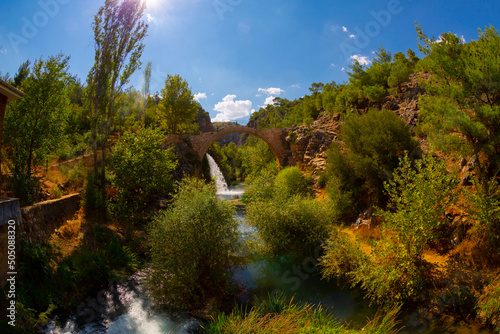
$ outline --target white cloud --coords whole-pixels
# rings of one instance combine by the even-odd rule
[[[347,33],[348,31],[347,27],[343,26],[342,25],[342,30]]]
[[[301,88],[300,84],[293,84],[295,85],[291,85],[290,88],[294,88],[299,89]]]
[[[350,33],[349,38],[353,39],[357,37],[356,36],[355,34],[351,34]]]
[[[344,71],[345,71],[345,68],[343,66],[341,70]]]
[[[332,63],[331,64],[330,66],[334,68],[336,67],[336,64]]]
[[[359,54],[358,55],[354,55],[350,56],[350,59],[354,59],[352,60],[357,61],[362,65],[369,65],[371,62],[368,58],[367,56],[363,56]]]
[[[147,17],[147,21],[148,23],[156,20],[156,18],[152,16],[152,15],[148,13],[146,16]]]
[[[5,53],[3,54],[7,53],[7,49],[3,49],[1,45],[0,47],[0,53]]]
[[[259,92],[263,92],[268,95],[279,95],[285,92],[284,91],[284,90],[280,89],[282,88],[277,88],[271,87],[269,88],[263,89],[265,88],[259,88],[258,90]]]
[[[194,96],[194,100],[198,101],[198,102],[203,99],[207,99],[207,97],[206,93],[200,93],[202,92],[195,94]]]
[[[457,34],[453,34],[461,40],[461,42],[465,44],[466,42],[465,37],[462,35],[460,38]],[[434,42],[440,43],[443,42],[443,35],[439,35],[438,39]]]
[[[219,112],[216,117],[212,119],[212,122],[226,122],[238,119],[249,115],[255,110],[252,110],[252,102],[248,100],[240,100],[234,101],[237,95],[230,95],[225,96],[222,101],[217,103],[214,107],[213,111],[214,110]]]
[[[274,96],[270,96],[266,98],[263,106],[261,107],[264,107],[268,105],[274,105],[275,103],[274,99],[276,98]]]

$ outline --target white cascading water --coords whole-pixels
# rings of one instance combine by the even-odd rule
[[[215,161],[212,156],[210,156],[207,152],[207,158],[209,163],[210,171],[210,175],[212,179],[215,179],[217,190],[217,194],[224,194],[229,193],[228,185],[227,184],[221,170]]]
[[[241,198],[244,192],[244,188],[240,186],[234,187],[228,187],[222,172],[214,159],[207,152],[207,158],[209,163],[210,171],[211,178],[215,179],[217,190],[217,194],[219,198],[226,199],[236,199]]]
[[[187,315],[175,317],[165,312],[158,311],[145,296],[143,289],[139,283],[139,274],[135,274],[128,282],[100,292],[96,298],[88,299],[74,317],[61,325],[57,325],[54,320],[49,323],[44,330],[44,334],[162,334],[167,333],[186,334],[190,333],[200,325],[199,321]],[[79,315],[85,321],[93,321],[83,326],[77,326]],[[121,309],[120,315],[116,315],[117,309]]]

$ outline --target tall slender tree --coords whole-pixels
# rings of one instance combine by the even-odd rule
[[[141,112],[143,113],[142,118],[143,126],[145,126],[145,122],[146,116],[145,116],[150,90],[150,85],[152,70],[152,63],[153,62],[149,61],[146,66],[143,76],[144,84],[143,83],[142,95],[143,103]]]
[[[88,75],[87,82],[87,93],[92,121],[92,132],[94,163],[94,174],[100,175],[99,190],[104,194],[104,182],[107,144],[116,107],[115,103],[124,86],[129,82],[130,77],[141,65],[140,58],[144,48],[143,40],[146,35],[148,26],[142,19],[145,3],[141,0],[106,0],[105,4],[101,7],[95,16],[92,26],[94,34],[95,54],[95,63]],[[98,155],[98,141],[101,141],[102,157],[99,174]]]

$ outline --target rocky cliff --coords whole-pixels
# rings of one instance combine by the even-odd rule
[[[309,125],[294,126],[288,130],[288,134],[285,139],[290,146],[293,158],[295,162],[301,169],[312,173],[313,179],[317,180],[326,167],[326,152],[332,142],[339,140],[341,119],[341,114],[339,113],[330,116],[324,113],[315,121]],[[387,96],[381,105],[385,109],[392,110],[413,128],[417,123],[419,110],[418,101],[421,95],[425,94],[425,90],[419,86],[419,80],[426,80],[430,77],[427,74],[419,73],[410,76],[410,81],[402,85],[399,93]],[[425,151],[426,144],[425,139],[420,139],[422,145]]]

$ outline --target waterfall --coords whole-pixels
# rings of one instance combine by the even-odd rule
[[[207,152],[207,157],[209,164],[210,170],[210,174],[213,179],[215,178],[216,185],[217,189],[217,194],[229,193],[228,185],[227,184],[221,171],[219,167],[213,158]]]

